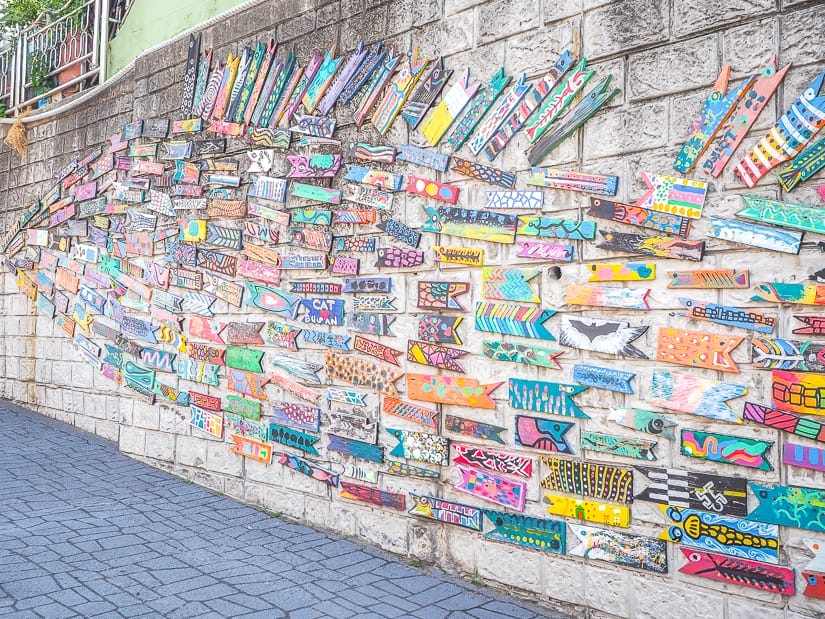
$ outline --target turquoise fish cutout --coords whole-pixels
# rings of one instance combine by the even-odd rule
[[[653,450],[657,443],[650,440],[628,438],[593,432],[581,431],[581,449],[650,461],[657,460]]]
[[[825,532],[825,490],[795,486],[764,486],[754,483],[749,483],[750,488],[758,502],[758,506],[747,514],[748,520],[821,532]]]
[[[571,398],[575,395],[581,393],[588,389],[587,386],[548,382],[514,378],[509,378],[509,406],[516,409],[587,419],[589,418]]]
[[[671,428],[677,426],[676,422],[669,419],[660,414],[654,412],[641,409],[623,408],[610,408],[607,419],[625,427],[631,428],[651,435],[664,437],[669,440],[675,440],[675,436]]]
[[[495,528],[485,534],[484,538],[506,542],[529,548],[556,554],[566,554],[566,534],[567,526],[563,521],[537,518],[531,516],[488,510],[484,510],[484,515]]]

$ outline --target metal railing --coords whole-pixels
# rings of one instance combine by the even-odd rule
[[[80,6],[52,21],[41,20],[21,31],[9,43],[8,48],[0,50],[0,104],[4,105],[9,116],[15,116],[31,106],[36,107],[90,88],[105,81],[107,47],[113,18],[117,27],[125,11],[123,0],[85,0]],[[112,17],[112,8],[117,14]]]

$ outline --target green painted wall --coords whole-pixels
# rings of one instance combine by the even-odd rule
[[[167,40],[184,31],[242,3],[246,0],[135,0],[115,39],[110,42],[107,66],[107,75],[111,76],[137,57],[141,52]]]

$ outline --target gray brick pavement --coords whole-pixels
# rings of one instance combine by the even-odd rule
[[[112,443],[0,401],[0,433],[5,439],[0,455],[0,617],[167,617],[171,618],[246,617],[302,619],[323,618],[468,618],[517,617],[526,619],[549,616],[543,610],[486,589],[479,588],[437,571],[414,568],[375,548],[277,519],[120,455]]]

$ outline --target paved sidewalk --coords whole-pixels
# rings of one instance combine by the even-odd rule
[[[388,554],[340,537],[282,521],[120,455],[114,445],[66,425],[0,402],[0,549],[0,617],[248,617],[304,619],[334,617],[435,619],[445,617],[489,618],[546,616],[545,611],[431,570],[413,569]]]

